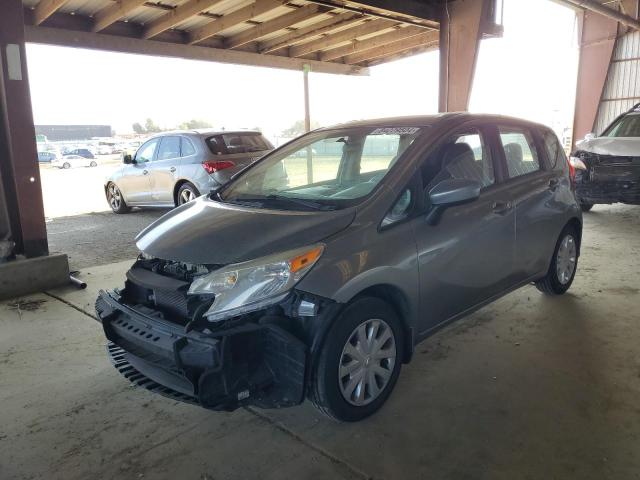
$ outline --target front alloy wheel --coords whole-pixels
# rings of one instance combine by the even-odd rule
[[[130,209],[126,204],[121,192],[115,184],[111,183],[107,186],[107,199],[111,208],[113,212],[118,214],[127,213]]]

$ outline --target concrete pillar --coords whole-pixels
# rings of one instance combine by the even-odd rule
[[[580,53],[579,60],[572,142],[572,150],[575,146],[575,142],[581,139],[593,129],[615,44],[619,24],[614,20],[590,11],[578,12]]]
[[[487,15],[490,7],[494,5],[494,0],[459,0],[444,3],[440,26],[440,77],[439,112],[467,111],[474,77],[480,39],[488,22]]]
[[[2,0],[2,15],[0,15],[0,101],[0,175],[2,179],[13,240],[16,244],[16,252],[31,257],[47,255],[48,249],[40,179],[26,63],[23,10],[24,6],[21,0]]]

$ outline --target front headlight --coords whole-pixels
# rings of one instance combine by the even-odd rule
[[[289,251],[246,262],[229,265],[218,270],[197,278],[193,281],[188,292],[192,295],[213,294],[215,298],[213,303],[205,315],[211,322],[261,309],[267,306],[281,301],[312,267],[320,257],[323,251],[324,245],[315,245],[308,247]]]
[[[587,170],[587,167],[584,162],[580,158],[573,156],[572,155],[569,159],[570,164],[572,165],[574,169],[579,170]]]

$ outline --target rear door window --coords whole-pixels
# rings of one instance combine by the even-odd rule
[[[499,135],[501,144],[504,152],[509,178],[513,178],[535,172],[540,170],[541,166],[533,138],[529,131],[518,127],[499,127]]]
[[[157,160],[164,160],[176,158],[180,157],[180,137],[171,136],[163,137],[162,138],[156,159]]]

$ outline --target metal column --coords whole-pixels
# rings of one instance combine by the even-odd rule
[[[13,240],[16,244],[16,252],[31,257],[47,255],[48,249],[42,195],[29,88],[25,51],[23,7],[22,0],[3,0],[0,18],[0,46],[2,61],[0,65],[0,175],[2,179]]]

